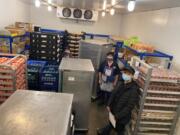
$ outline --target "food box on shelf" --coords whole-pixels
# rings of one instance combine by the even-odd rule
[[[131,47],[136,50],[140,52],[146,52],[153,53],[155,49],[155,47],[151,45],[143,43],[137,43],[135,44],[131,44]]]
[[[21,42],[19,42],[15,44],[14,42],[12,45],[12,50],[13,54],[18,54],[22,52],[25,48],[25,41]]]
[[[28,32],[33,32],[33,24],[31,23],[20,22],[16,22],[15,25],[15,27],[23,29]]]
[[[0,46],[0,53],[9,53],[9,46],[3,44],[1,45]]]
[[[124,45],[128,46],[132,46],[130,45],[138,43],[140,42],[139,38],[135,36],[136,37],[132,37],[128,39],[125,39],[124,41]]]
[[[120,41],[124,42],[127,38],[115,35],[113,35],[109,38],[112,40],[116,42]]]
[[[24,35],[25,34],[25,30],[21,28],[17,28],[14,26],[8,26],[4,28],[9,31],[11,34],[11,36]]]

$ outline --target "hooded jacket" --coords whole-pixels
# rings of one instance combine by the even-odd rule
[[[117,123],[126,124],[130,121],[131,117],[131,113],[136,104],[138,103],[139,99],[139,93],[138,95],[139,88],[135,81],[131,81],[133,82],[126,84],[122,83],[116,90],[114,90],[109,100],[108,106],[109,106],[112,113],[114,115],[117,122]]]

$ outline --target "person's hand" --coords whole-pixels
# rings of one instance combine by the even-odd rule
[[[112,112],[111,111],[109,106],[105,107],[107,108],[108,112]]]
[[[99,84],[102,84],[102,80],[100,78],[99,80]]]

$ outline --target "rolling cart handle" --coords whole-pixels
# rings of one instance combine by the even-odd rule
[[[139,67],[139,65],[146,67],[148,69],[152,69],[152,66],[149,65],[143,61],[138,58],[139,57],[133,56],[135,57],[132,57],[131,61],[131,65],[133,68],[137,68],[137,64],[136,66],[137,62]]]

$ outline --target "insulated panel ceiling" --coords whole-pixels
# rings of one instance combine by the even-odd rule
[[[136,0],[137,2],[135,12],[148,11],[153,10],[157,10],[167,8],[180,7],[180,0]],[[69,7],[85,9],[87,9],[102,10],[103,0],[52,0],[52,1],[60,6]],[[126,9],[128,1],[129,0],[116,0],[117,4],[116,8],[119,13],[127,13],[127,9]],[[111,0],[107,0],[107,2],[108,6],[111,6]],[[23,1],[30,1],[28,0],[20,0]],[[31,0],[32,2],[35,0]]]
[[[99,9],[100,7],[101,2],[102,4],[102,0],[56,0],[58,4],[66,7],[72,7],[84,9]]]
[[[137,11],[144,11],[157,10],[167,8],[180,7],[180,0],[137,0],[136,12]]]

